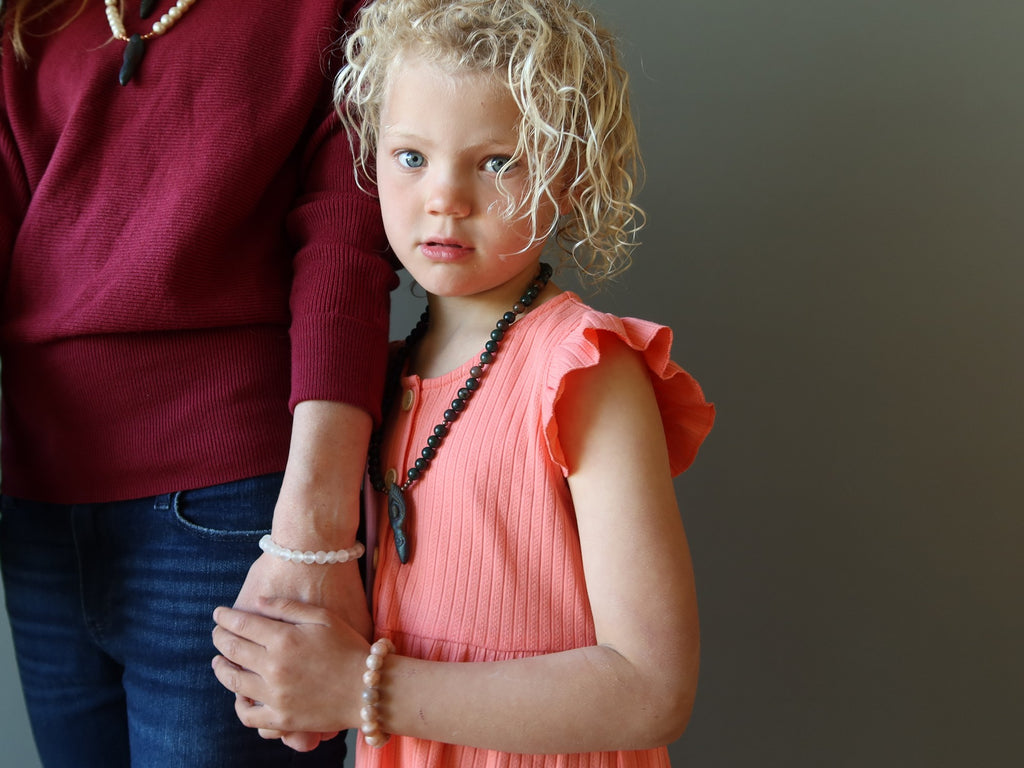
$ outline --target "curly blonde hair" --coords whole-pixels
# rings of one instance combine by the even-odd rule
[[[375,0],[361,11],[358,24],[346,43],[347,62],[335,80],[335,103],[352,142],[360,183],[372,183],[381,112],[393,68],[405,57],[417,57],[452,71],[490,72],[504,78],[521,112],[514,161],[525,159],[531,176],[526,196],[517,202],[507,195],[506,216],[528,219],[539,237],[552,236],[565,255],[573,260],[585,281],[595,283],[626,269],[645,214],[632,201],[643,169],[630,108],[627,73],[620,63],[613,36],[597,24],[593,15],[570,0]],[[557,204],[566,178],[571,209],[542,234],[538,232],[537,213],[547,199]]]

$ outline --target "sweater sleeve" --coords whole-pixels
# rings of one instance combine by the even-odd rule
[[[389,255],[377,200],[356,186],[351,149],[330,102],[330,80],[326,80],[322,122],[313,130],[304,155],[301,193],[288,218],[289,233],[296,245],[291,296],[292,389],[290,407],[303,400],[318,399],[345,402],[366,410],[378,421],[386,362],[390,292],[398,283]],[[345,3],[349,17],[354,3]]]
[[[28,204],[30,194],[28,184],[8,119],[3,79],[0,77],[0,282],[4,279],[9,265],[15,239],[21,219]]]
[[[648,369],[664,427],[672,476],[678,475],[690,466],[714,422],[714,406],[706,401],[698,382],[670,358],[672,339],[671,329],[643,320],[619,317],[591,310],[553,352],[548,370],[542,405],[543,430],[551,457],[567,475],[568,467],[559,435],[558,406],[562,400],[573,396],[574,372],[600,365],[603,348],[609,343],[621,342],[640,353]]]

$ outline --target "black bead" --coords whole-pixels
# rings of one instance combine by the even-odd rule
[[[420,470],[415,467],[412,467],[407,470],[407,476],[410,481],[414,481],[418,479],[421,473]]]
[[[483,376],[484,371],[481,367],[477,366],[473,366],[469,372],[471,377],[478,379]]]
[[[484,346],[487,352],[494,353],[498,351],[499,346],[498,342],[492,340],[488,340]]]
[[[451,403],[451,409],[454,411],[459,412],[463,411],[466,407],[466,402],[459,398],[455,398]]]
[[[444,418],[446,422],[450,423],[456,421],[459,415],[457,411],[449,409],[444,412]]]
[[[428,461],[433,459],[436,455],[436,450],[428,445],[428,446],[423,448],[421,452],[422,457]]]
[[[414,462],[414,466],[420,473],[424,472],[428,469],[429,465],[429,461],[423,458],[419,458]]]
[[[477,390],[479,388],[480,384],[479,378],[474,377],[466,380],[465,385],[466,389],[473,391]]]
[[[427,445],[436,451],[437,447],[438,449],[442,443],[442,439],[435,435],[430,435],[427,439]]]
[[[507,331],[510,325],[510,323],[502,319],[497,322],[496,327],[499,330],[503,331]]]
[[[516,314],[513,312],[505,312],[502,319],[507,323],[510,324],[514,323],[516,319]]]
[[[493,355],[489,352],[485,352],[480,355],[480,362],[484,364],[490,364],[493,360]]]
[[[468,401],[471,397],[473,393],[469,388],[460,388],[457,394],[458,398],[463,401]]]
[[[493,341],[500,342],[504,338],[505,332],[502,330],[497,328],[491,332],[490,336]]]
[[[435,436],[439,438],[445,437],[449,433],[447,428],[444,424],[440,424],[435,426],[433,431]]]

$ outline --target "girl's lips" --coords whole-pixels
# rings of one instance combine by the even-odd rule
[[[451,261],[465,256],[471,252],[472,248],[467,245],[454,240],[442,238],[428,239],[421,243],[420,248],[421,252],[429,259],[441,261]]]

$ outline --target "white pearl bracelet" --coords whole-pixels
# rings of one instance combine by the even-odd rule
[[[360,729],[367,745],[380,748],[390,740],[390,735],[382,731],[380,726],[379,707],[381,696],[379,688],[381,681],[381,674],[386,656],[396,650],[393,644],[388,638],[381,638],[374,643],[365,662],[366,668],[362,678],[364,685],[362,696],[362,705],[360,710],[361,724]]]
[[[365,548],[361,542],[356,542],[351,548],[333,551],[304,551],[288,549],[279,545],[273,540],[271,535],[267,534],[262,537],[259,543],[260,549],[269,554],[294,563],[311,564],[326,564],[343,563],[357,559],[364,554]]]

